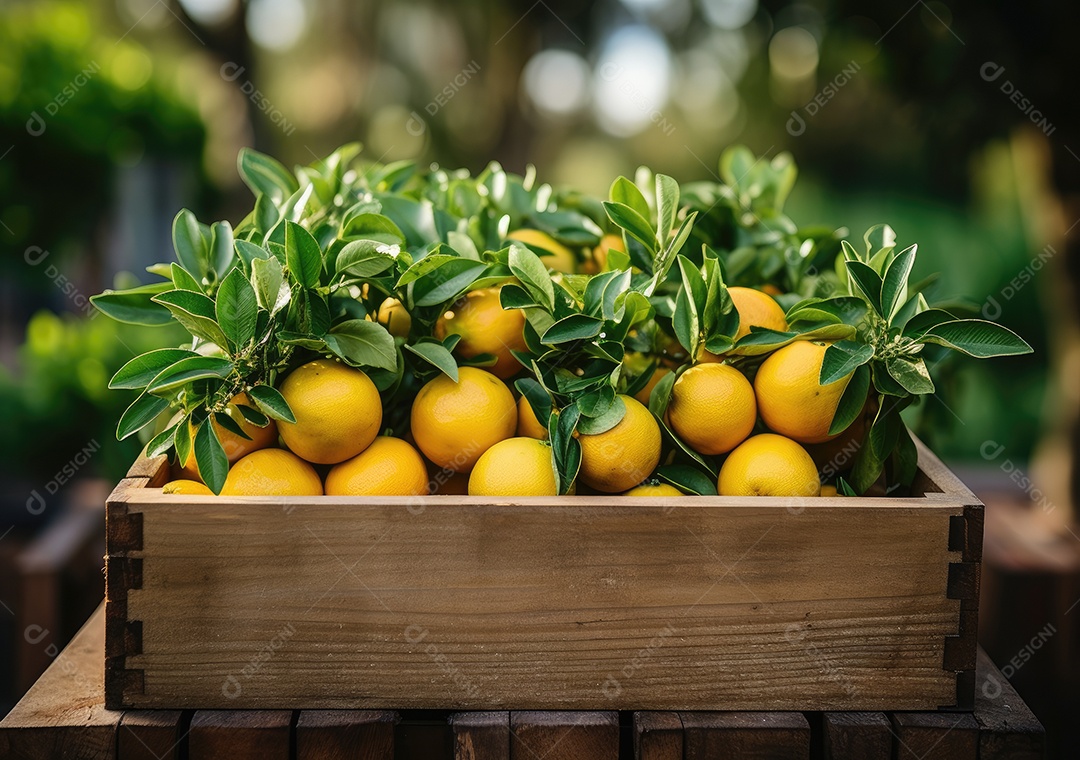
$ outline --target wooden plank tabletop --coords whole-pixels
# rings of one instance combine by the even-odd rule
[[[35,760],[87,759],[94,760],[175,760],[269,758],[296,760],[332,758],[452,760],[618,760],[621,746],[633,746],[633,756],[641,760],[686,760],[719,757],[760,758],[821,758],[825,760],[887,760],[910,758],[961,760],[1036,759],[1044,754],[1045,738],[1042,726],[985,654],[978,659],[975,712],[897,713],[803,712],[483,712],[302,710],[107,711],[103,704],[104,613],[101,607],[6,718],[0,721],[0,758]]]

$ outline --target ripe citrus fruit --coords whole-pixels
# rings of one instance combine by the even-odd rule
[[[377,311],[377,321],[385,327],[392,336],[396,337],[407,338],[411,329],[412,319],[409,313],[398,299],[390,297],[384,300]]]
[[[468,491],[469,495],[492,496],[558,496],[552,452],[550,446],[533,438],[515,437],[498,442],[490,448],[479,458],[470,475]]]
[[[818,380],[823,358],[829,343],[814,341],[797,341],[775,351],[759,367],[754,384],[759,412],[763,421],[771,430],[802,443],[819,443],[830,439],[828,431],[842,394],[851,378],[850,374],[825,386],[819,385]]]
[[[785,313],[782,307],[769,295],[756,289],[744,287],[730,287],[728,292],[739,315],[739,326],[735,337],[736,341],[750,333],[752,325],[782,332],[788,329]],[[720,362],[720,357],[703,349],[700,362]]]
[[[750,435],[756,422],[757,410],[753,387],[743,374],[733,367],[723,364],[698,364],[685,371],[675,382],[667,412],[667,418],[672,429],[684,442],[697,452],[707,455],[723,454],[733,449]]]
[[[720,471],[718,481],[718,493],[725,496],[818,496],[821,488],[817,470],[809,454],[798,443],[782,436],[768,433],[754,436],[745,441],[729,454]]]
[[[187,479],[178,479],[166,483],[162,488],[162,493],[167,494],[198,495],[213,495],[213,492],[203,483]]]
[[[517,425],[517,408],[511,392],[499,378],[479,368],[461,367],[457,384],[443,373],[427,383],[418,393],[411,409],[411,431],[417,445],[427,458],[439,467],[458,472],[470,470],[484,452],[500,441],[514,436]]]
[[[658,482],[654,483],[646,482],[628,490],[622,494],[623,496],[640,497],[662,497],[683,496],[684,494],[672,485]]]
[[[282,438],[290,450],[307,461],[322,464],[335,464],[354,457],[366,448],[379,433],[382,422],[382,406],[378,390],[364,371],[327,359],[320,359],[306,364],[296,369],[286,377],[280,388],[296,419],[295,423],[281,423],[279,427]]]
[[[520,437],[526,437],[538,440],[547,440],[549,436],[546,424],[542,424],[535,415],[531,405],[526,398],[523,396],[519,398],[517,405],[518,410],[517,435]]]
[[[407,442],[398,438],[379,436],[359,455],[334,466],[326,476],[325,493],[329,495],[364,496],[403,496],[426,495],[430,489],[426,466],[420,454]]]
[[[656,386],[664,377],[673,371],[665,366],[657,366],[649,379],[643,387],[633,397],[648,407],[648,405],[652,391]]]
[[[603,433],[590,435],[582,434],[579,438],[582,454],[582,460],[579,475],[582,482],[587,486],[606,493],[620,493],[638,485],[651,474],[659,462],[661,438],[659,426],[647,408],[634,398],[621,395],[626,408],[625,416],[616,426]]]
[[[276,424],[272,421],[265,427],[260,427],[246,420],[237,409],[237,405],[254,406],[245,393],[239,393],[231,399],[225,412],[251,439],[246,439],[223,427],[214,419],[211,423],[231,465],[251,452],[274,445],[277,439],[278,432]],[[187,479],[201,481],[193,448],[180,470]],[[194,438],[195,431],[192,427],[191,434]]]
[[[313,467],[294,453],[280,449],[262,449],[246,456],[230,467],[221,495],[240,496],[314,496],[323,494],[322,482]]]
[[[834,497],[839,495],[838,491],[836,487],[832,485],[821,485],[820,496],[823,497]]]
[[[485,288],[470,292],[439,317],[434,328],[434,334],[440,341],[452,334],[462,336],[455,351],[466,359],[482,354],[493,354],[497,360],[494,366],[488,367],[488,371],[500,378],[506,379],[521,371],[522,365],[511,355],[511,350],[527,351],[523,330],[525,323],[524,313],[519,309],[503,310],[500,303],[499,288]]]
[[[539,230],[522,228],[511,232],[507,235],[508,239],[524,243],[549,254],[540,256],[541,260],[548,268],[558,272],[571,274],[575,272],[576,266],[576,259],[572,251],[547,234]]]

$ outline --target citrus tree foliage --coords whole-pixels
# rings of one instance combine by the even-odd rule
[[[179,323],[192,337],[188,344],[138,355],[116,373],[110,386],[142,391],[119,421],[118,437],[132,436],[163,417],[170,421],[148,443],[148,454],[194,455],[201,475],[218,493],[229,464],[209,418],[242,437],[245,433],[225,412],[229,399],[244,391],[251,403],[239,407],[244,418],[257,425],[294,419],[276,384],[290,369],[321,355],[364,369],[382,393],[387,427],[404,433],[412,398],[438,372],[456,380],[459,365],[491,366],[496,357],[455,355],[457,337],[434,338],[434,322],[469,290],[499,285],[502,308],[524,311],[526,351],[514,353],[523,369],[515,385],[549,429],[561,493],[569,492],[581,462],[578,434],[599,434],[617,425],[626,411],[620,395],[639,392],[662,361],[676,369],[658,383],[649,401],[675,456],[656,474],[691,493],[714,494],[718,461],[693,452],[662,422],[677,374],[708,350],[751,374],[767,353],[797,340],[831,340],[821,372],[822,384],[851,375],[830,432],[843,432],[870,402],[877,413],[845,488],[862,493],[886,471],[892,482],[908,483],[915,473],[915,448],[898,414],[918,396],[934,391],[923,349],[931,343],[981,358],[1031,351],[1022,339],[992,322],[960,319],[930,306],[909,280],[916,246],[898,251],[891,227],[873,227],[856,250],[841,231],[798,227],[781,212],[797,171],[786,153],[768,162],[739,147],[720,157],[720,182],[687,185],[641,168],[633,181],[619,176],[604,201],[538,184],[533,169],[518,177],[493,163],[480,174],[363,161],[359,144],[349,144],[311,165],[289,170],[271,157],[245,149],[238,158],[239,172],[256,197],[252,211],[235,228],[223,220],[208,224],[181,210],[173,224],[174,261],[149,267],[157,282],[94,297],[95,306],[117,320],[140,324]],[[730,283],[775,287],[788,310],[789,332],[755,329],[736,341],[740,321],[726,287]],[[509,231],[535,227],[579,254],[579,274],[552,273],[545,263],[548,251],[508,239]],[[386,298],[398,299],[411,316],[410,334],[394,338],[374,316]],[[593,254],[605,233],[622,238],[602,259]],[[632,367],[627,355],[644,356],[644,363]]]

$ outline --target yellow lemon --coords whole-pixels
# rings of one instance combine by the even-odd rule
[[[296,419],[295,423],[281,423],[279,427],[282,438],[289,449],[307,461],[322,464],[335,464],[358,455],[376,438],[382,426],[382,405],[378,390],[368,376],[362,371],[328,359],[319,359],[297,368],[286,377],[280,388]]]
[[[548,234],[538,230],[524,228],[510,232],[506,238],[540,249],[549,255],[540,255],[541,260],[548,268],[558,272],[572,274],[576,269],[576,258],[571,250],[557,241]]]
[[[765,496],[806,497],[819,495],[821,487],[817,469],[811,457],[798,443],[782,436],[768,433],[754,436],[744,442],[728,455],[720,471],[718,481],[718,493],[725,496]]]
[[[547,440],[549,436],[548,430],[546,424],[542,424],[537,418],[533,410],[531,405],[523,395],[518,401],[518,411],[517,434],[520,437],[526,437],[541,440]]]
[[[312,466],[291,452],[280,449],[262,449],[246,456],[230,467],[221,495],[240,496],[315,496],[323,494],[322,481]]]
[[[167,494],[196,495],[213,495],[213,492],[203,483],[187,479],[178,479],[166,483],[162,488],[162,493]]]
[[[417,445],[427,458],[439,467],[458,472],[471,469],[483,453],[500,441],[514,436],[517,425],[517,408],[511,392],[499,378],[478,368],[461,367],[457,384],[443,373],[427,383],[417,395],[411,410],[411,431]]]
[[[637,486],[623,493],[622,496],[641,497],[667,497],[684,496],[684,494],[672,485],[664,483],[651,483],[647,482]]]
[[[741,372],[726,364],[698,364],[685,371],[675,382],[667,412],[667,418],[672,429],[686,444],[701,454],[715,455],[729,452],[749,436],[756,422],[757,411],[753,387]]]
[[[661,438],[659,426],[647,408],[634,398],[621,394],[627,412],[617,425],[604,433],[590,435],[582,434],[579,438],[582,454],[582,459],[579,476],[584,485],[606,493],[620,493],[634,487],[650,476],[659,462]]]
[[[496,356],[496,364],[485,369],[498,377],[506,379],[522,371],[522,366],[513,356],[511,351],[527,351],[524,335],[525,315],[520,309],[503,310],[500,303],[499,287],[476,289],[460,299],[437,320],[434,330],[435,335],[440,341],[452,334],[461,336],[455,351],[461,356],[468,359],[484,353]]]
[[[754,384],[758,410],[764,423],[775,432],[802,443],[821,443],[833,437],[828,432],[840,400],[851,378],[850,374],[825,386],[818,383],[822,362],[829,343],[813,341],[797,341],[775,351],[759,367]]]
[[[482,455],[471,472],[468,489],[469,495],[490,496],[554,496],[558,495],[552,452],[550,446],[533,438],[518,437],[506,439],[495,444]]]
[[[353,458],[335,465],[326,476],[325,489],[326,495],[367,496],[402,496],[425,495],[429,492],[429,481],[425,463],[419,453],[407,442],[397,438],[382,436],[376,438],[366,449]]]

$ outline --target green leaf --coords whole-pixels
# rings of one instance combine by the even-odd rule
[[[693,466],[674,464],[660,467],[655,473],[657,478],[693,495],[706,496],[717,496],[717,481]]]
[[[658,249],[657,245],[656,234],[651,225],[644,217],[632,208],[624,204],[604,201],[603,205],[611,221],[644,246],[653,257]]]
[[[573,314],[555,322],[541,337],[541,342],[547,345],[555,345],[574,341],[595,338],[601,331],[604,324],[603,320],[581,314]]]
[[[680,343],[686,350],[690,359],[695,359],[699,352],[702,328],[701,312],[705,307],[708,296],[707,288],[697,267],[686,257],[678,256],[677,260],[679,264],[682,286],[677,295],[673,323],[673,328]]]
[[[450,260],[416,282],[413,287],[413,295],[415,306],[435,306],[454,301],[458,298],[488,271],[489,267],[484,263],[454,256]]]
[[[678,182],[670,176],[656,173],[655,180],[655,185],[657,212],[657,230],[658,247],[662,248],[670,233],[674,227],[678,208],[680,194]]]
[[[234,251],[234,240],[232,227],[228,221],[214,222],[211,228],[211,237],[208,251],[210,267],[216,272],[219,278],[224,277],[237,260]]]
[[[819,385],[828,385],[845,377],[857,368],[868,362],[874,357],[875,351],[872,345],[858,343],[851,341],[840,341],[831,345],[826,349],[819,374]]]
[[[515,381],[514,386],[526,399],[538,421],[550,419],[552,408],[551,397],[541,384],[533,378],[522,378]]]
[[[638,187],[627,178],[620,176],[613,183],[610,189],[609,196],[611,201],[622,204],[632,209],[644,219],[648,219],[651,213],[648,203]]]
[[[363,278],[369,278],[381,274],[395,265],[394,249],[385,244],[372,240],[365,239],[353,241],[345,245],[337,255],[336,268],[338,273],[346,273]]]
[[[510,269],[538,304],[550,311],[554,309],[555,300],[553,284],[547,268],[538,256],[531,250],[524,246],[511,243],[509,248],[508,261]]]
[[[908,337],[919,339],[934,326],[944,323],[958,320],[954,315],[942,309],[930,308],[913,315],[904,327],[903,334]]]
[[[906,426],[901,425],[896,444],[893,451],[894,471],[894,476],[898,483],[909,487],[914,480],[918,467],[918,452],[914,442]]]
[[[154,302],[153,297],[175,288],[172,282],[161,282],[125,290],[107,290],[100,294],[91,297],[90,300],[99,311],[113,319],[123,323],[148,326],[158,326],[168,324],[174,320],[169,310]]]
[[[183,290],[171,290],[152,297],[155,302],[163,304],[172,314],[178,322],[193,335],[224,348],[227,344],[227,338],[217,323],[214,302],[205,295]]]
[[[124,440],[153,422],[157,416],[169,408],[169,401],[143,392],[123,413],[117,427],[117,440]]]
[[[193,275],[178,264],[174,262],[170,264],[170,278],[175,289],[182,289],[202,293],[203,288]]]
[[[196,380],[216,378],[221,379],[227,378],[234,368],[232,362],[226,359],[215,357],[197,355],[182,359],[161,371],[147,387],[146,392],[156,394],[172,391]]]
[[[331,352],[353,366],[371,367],[394,371],[397,366],[397,353],[393,338],[381,324],[361,319],[351,319],[333,326],[323,338]]]
[[[243,404],[237,404],[235,405],[245,420],[259,427],[265,427],[269,424],[270,420],[267,416],[253,407]]]
[[[208,231],[204,233],[204,226],[200,224],[192,212],[183,208],[174,219],[172,230],[172,239],[177,260],[182,267],[197,278],[204,276],[210,271],[210,236]]]
[[[213,418],[217,424],[226,430],[245,440],[252,440],[251,436],[236,422],[230,414],[226,412],[214,412]]]
[[[458,382],[458,366],[452,354],[441,343],[421,342],[414,345],[405,344],[404,348],[433,366],[442,372],[455,382]]]
[[[151,439],[146,448],[146,456],[150,458],[162,455],[169,451],[173,446],[176,425],[167,428],[159,433]]]
[[[577,476],[581,462],[581,449],[579,441],[573,436],[580,418],[580,412],[575,405],[570,405],[557,415],[553,412],[548,422],[548,428],[552,433],[552,449],[560,495],[567,494]]]
[[[286,262],[290,276],[306,288],[315,288],[318,284],[322,266],[322,254],[318,243],[310,233],[298,224],[290,221],[285,221],[285,240]]]
[[[523,288],[512,283],[508,283],[500,288],[499,293],[501,306],[504,310],[515,309],[539,308],[540,306],[530,294]]]
[[[626,405],[622,398],[615,395],[603,413],[597,416],[582,416],[578,424],[578,430],[585,435],[596,435],[606,432],[619,424],[626,414]]]
[[[673,387],[677,377],[676,372],[670,372],[660,379],[654,388],[650,396],[649,405],[650,412],[659,419],[663,420],[665,414],[669,403]]]
[[[919,395],[933,393],[935,389],[924,361],[920,358],[912,359],[904,357],[893,357],[886,360],[886,366],[889,376],[910,394]]]
[[[406,237],[399,227],[389,218],[381,214],[369,213],[361,213],[346,220],[342,227],[341,239],[361,238],[374,241],[386,245],[395,245],[404,246],[406,242]]]
[[[241,177],[254,194],[266,196],[279,205],[299,189],[299,184],[290,172],[276,159],[245,147],[240,150],[238,157],[238,169]]]
[[[287,402],[278,390],[268,385],[262,384],[257,384],[248,389],[247,394],[259,409],[270,417],[280,422],[295,423],[296,419]]]
[[[921,337],[923,342],[938,344],[977,358],[1030,354],[1032,350],[1029,344],[1009,329],[988,321],[976,319],[959,319],[937,324],[929,328]]]
[[[859,416],[862,412],[866,402],[870,386],[871,374],[870,368],[864,364],[856,368],[840,399],[828,432],[829,435],[835,435],[847,429]]]
[[[192,443],[190,419],[190,415],[183,415],[174,429],[174,441],[173,441],[178,463],[182,466],[186,464],[190,456],[192,448]]]
[[[213,493],[220,494],[225,482],[229,467],[227,456],[210,421],[206,420],[199,427],[195,434],[194,443],[195,460],[200,476]]]
[[[114,375],[107,386],[111,389],[143,389],[164,369],[183,359],[199,356],[196,352],[183,349],[164,348],[148,352],[135,357],[123,365]]]
[[[907,299],[908,285],[909,276],[916,257],[917,245],[912,245],[897,255],[890,264],[885,273],[881,290],[881,313],[886,320],[890,320]]]
[[[283,268],[276,258],[271,257],[263,259],[254,259],[251,263],[251,281],[258,306],[274,315],[287,305],[291,298],[291,291],[285,282]]]
[[[257,294],[239,268],[233,268],[221,283],[218,289],[215,306],[217,323],[235,349],[241,350],[249,344],[255,336],[258,308]]]
[[[878,314],[882,315],[881,295],[882,287],[881,277],[868,265],[858,261],[848,261],[847,266],[847,271],[853,292],[860,294]]]
[[[270,251],[260,246],[245,240],[235,240],[234,245],[237,256],[243,262],[248,272],[252,271],[254,261],[274,258]]]

